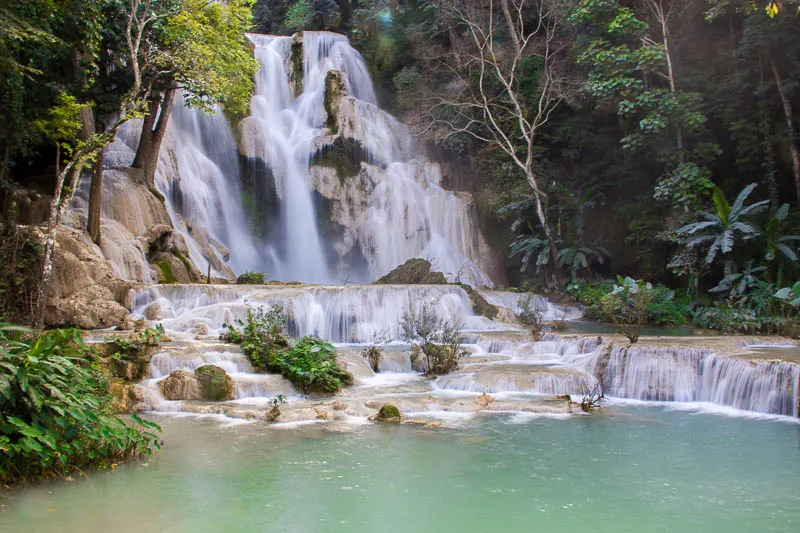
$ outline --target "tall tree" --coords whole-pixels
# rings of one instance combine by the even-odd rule
[[[571,3],[563,0],[448,0],[440,5],[444,23],[452,39],[450,51],[438,58],[438,64],[451,78],[448,93],[433,98],[427,113],[431,127],[440,138],[461,134],[499,147],[524,174],[532,192],[536,215],[548,242],[552,265],[558,264],[558,250],[556,237],[547,214],[547,195],[536,171],[537,136],[554,111],[565,100],[568,87],[564,72],[567,52],[572,36],[565,26]],[[558,269],[554,269],[554,277],[561,278]]]

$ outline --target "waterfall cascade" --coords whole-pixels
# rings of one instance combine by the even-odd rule
[[[378,108],[364,61],[343,35],[321,32],[305,32],[301,38],[249,35],[261,67],[250,116],[240,123],[241,150],[255,168],[268,168],[279,200],[280,230],[269,237],[265,270],[278,279],[317,282],[374,280],[412,257],[426,257],[451,280],[457,277],[476,286],[493,284],[487,272],[493,268],[492,253],[480,235],[470,194],[454,193],[441,188],[441,166],[421,156],[421,150],[403,125]],[[302,70],[296,64],[298,47],[302,45]],[[320,224],[326,227],[324,238],[320,237]]]
[[[167,410],[191,408],[188,404],[163,400],[157,384],[175,370],[193,370],[206,363],[220,366],[232,377],[236,408],[247,409],[279,393],[301,397],[281,376],[256,374],[239,348],[215,341],[224,324],[244,318],[249,308],[279,304],[287,310],[291,335],[315,335],[339,344],[339,352],[359,382],[348,398],[358,400],[362,415],[366,404],[389,396],[404,410],[478,410],[473,399],[483,392],[496,396],[495,410],[557,409],[550,404],[530,404],[531,399],[557,395],[582,395],[599,384],[608,396],[648,401],[703,402],[762,413],[797,416],[800,393],[800,364],[789,362],[721,356],[704,347],[615,347],[596,337],[563,338],[553,335],[532,343],[519,327],[475,315],[468,294],[459,286],[339,285],[153,285],[159,274],[152,266],[150,246],[161,235],[172,233],[174,253],[204,273],[210,263],[213,275],[229,278],[244,270],[266,271],[271,278],[322,283],[373,280],[412,257],[427,257],[438,271],[476,286],[491,286],[492,256],[478,229],[471,195],[444,190],[442,165],[426,159],[405,127],[379,108],[363,59],[341,35],[308,31],[300,37],[249,36],[260,65],[251,115],[243,120],[235,136],[220,111],[208,116],[180,106],[175,109],[161,153],[155,182],[163,203],[141,183],[131,183],[136,175],[130,169],[140,124],[129,122],[106,152],[102,251],[121,279],[149,284],[132,291],[134,313],[161,324],[180,341],[152,357],[150,378],[143,387],[152,407]],[[419,377],[407,344],[399,343],[401,317],[406,310],[427,300],[435,304],[436,314],[462,323],[466,355],[457,371],[431,382]],[[367,345],[382,337],[393,341],[375,374],[352,344]],[[547,321],[578,318],[581,310],[536,298],[532,303]],[[491,303],[517,314],[522,310],[518,294],[486,290],[481,293]],[[72,215],[84,216],[86,187],[78,193]],[[192,406],[206,413],[229,407]],[[267,213],[262,221],[253,220],[253,210]],[[563,411],[563,400],[551,400]]]

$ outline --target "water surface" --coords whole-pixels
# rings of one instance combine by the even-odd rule
[[[508,414],[474,418],[451,430],[421,429],[407,426],[361,425],[344,434],[325,431],[322,425],[289,428],[258,423],[226,426],[217,419],[155,417],[163,425],[166,444],[160,455],[71,482],[50,483],[12,493],[0,518],[0,531],[53,532],[308,532],[314,531],[371,532],[505,531],[592,532],[717,531],[734,532],[800,531],[800,426],[792,423],[672,411],[659,407],[611,407],[599,415],[552,418]]]

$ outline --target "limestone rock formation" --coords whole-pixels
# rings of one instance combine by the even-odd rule
[[[91,242],[86,234],[78,230],[62,226],[58,231],[53,263],[53,277],[49,289],[45,320],[48,325],[58,327],[74,326],[84,329],[95,329],[121,325],[128,315],[130,284],[121,281],[113,271],[98,247]]]
[[[187,370],[179,369],[171,372],[169,376],[158,383],[161,392],[165,399],[170,400],[201,400],[201,387],[199,382],[193,372]]]

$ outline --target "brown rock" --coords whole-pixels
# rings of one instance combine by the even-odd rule
[[[170,400],[201,400],[201,389],[200,384],[193,372],[181,369],[173,371],[166,379],[159,382],[158,385],[165,399]]]

